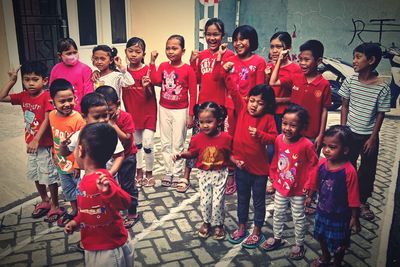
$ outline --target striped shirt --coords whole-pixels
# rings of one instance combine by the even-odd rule
[[[349,110],[347,120],[347,126],[349,126],[352,131],[358,134],[367,135],[372,133],[378,112],[386,112],[390,111],[390,86],[385,82],[378,84],[370,84],[370,85],[359,82],[357,74],[346,79],[343,83],[338,93],[341,96],[349,101]]]

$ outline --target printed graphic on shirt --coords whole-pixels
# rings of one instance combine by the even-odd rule
[[[94,206],[88,209],[81,209],[79,210],[82,214],[83,213],[91,215],[96,215],[105,214],[106,212],[106,208],[104,206],[96,205],[98,206]]]
[[[203,75],[207,73],[212,73],[213,68],[215,61],[215,59],[213,58],[206,58],[201,61],[200,66],[201,72]]]
[[[96,89],[101,86],[105,85],[105,82],[104,81],[96,80],[94,84],[94,88]]]
[[[277,182],[282,185],[282,188],[287,190],[288,192],[291,189],[295,181],[296,172],[296,168],[298,165],[297,158],[298,160],[298,155],[296,154],[291,154],[288,148],[284,151],[279,154],[278,166],[278,170],[279,174],[278,177]]]
[[[202,161],[202,165],[207,167],[209,167],[205,169],[211,169],[211,167],[222,166],[222,165],[224,162],[224,153],[214,146],[208,146],[210,147],[206,147],[203,153]]]
[[[176,75],[174,70],[170,73],[164,70],[163,73],[163,81],[162,86],[163,98],[174,101],[178,101],[182,90],[182,86],[178,80],[177,79],[177,73]]]
[[[241,80],[248,80],[249,71],[246,67],[242,67],[240,73],[239,71],[239,76]]]
[[[56,130],[54,132],[53,130],[54,135],[53,137],[55,154],[57,166],[61,172],[66,173],[70,173],[72,172],[73,162],[69,159],[61,155],[59,151],[60,151],[60,138],[66,138],[64,135],[67,133]]]
[[[39,129],[39,123],[36,118],[35,113],[29,110],[25,110],[24,115],[25,126],[25,130],[29,135],[34,136],[35,134]]]

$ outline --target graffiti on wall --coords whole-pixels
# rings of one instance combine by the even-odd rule
[[[374,41],[381,44],[384,33],[391,32],[400,32],[400,24],[395,23],[396,19],[371,19],[368,24],[362,20],[352,18],[353,28],[353,35],[350,42],[349,41],[348,46],[352,44],[357,37],[361,42],[366,42],[363,38],[363,33],[376,33],[376,39],[370,41]]]

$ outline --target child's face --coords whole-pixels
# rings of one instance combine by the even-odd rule
[[[287,141],[291,142],[299,138],[302,128],[303,128],[297,113],[287,113],[283,116],[282,123],[282,132],[284,136]]]
[[[185,51],[181,46],[180,40],[176,39],[177,38],[173,38],[169,40],[168,39],[166,46],[166,54],[168,58],[171,62],[177,62],[181,61],[181,58]]]
[[[109,66],[112,62],[112,60],[107,52],[100,50],[98,50],[94,52],[92,58],[93,65],[101,72],[109,69]]]
[[[30,74],[24,74],[22,80],[23,78],[23,83],[24,87],[28,92],[31,96],[35,96],[39,94],[47,83],[47,78],[45,78],[39,75],[32,73]]]
[[[199,114],[199,123],[201,132],[202,132],[207,135],[211,136],[215,135],[218,131],[217,130],[218,122],[214,115],[211,111],[207,110],[205,110],[200,113]]]
[[[277,38],[274,38],[270,43],[270,54],[271,60],[275,62],[278,60],[280,52],[289,48],[286,48],[284,43],[282,42]]]
[[[339,161],[344,158],[344,156],[348,154],[349,151],[348,148],[344,147],[337,136],[327,136],[323,138],[322,149],[322,151],[327,160],[332,162]]]
[[[75,105],[75,98],[74,93],[73,91],[69,89],[70,90],[64,90],[57,92],[53,99],[53,104],[58,113],[63,116],[67,116],[71,114],[73,112]]]
[[[244,39],[242,38],[240,33],[239,33],[233,43],[233,46],[238,56],[241,57],[247,56],[250,52],[250,40],[248,39]]]
[[[207,28],[207,29],[205,33],[205,38],[209,49],[215,52],[218,51],[219,48],[222,42],[223,35],[222,34],[214,23]]]
[[[259,95],[253,96],[249,96],[247,104],[247,110],[250,115],[254,117],[257,117],[262,115],[264,111],[265,107],[265,103],[263,99],[262,98],[261,94]]]
[[[78,61],[79,59],[79,55],[77,49],[76,49],[72,46],[70,46],[69,49],[64,51],[60,54],[59,55],[64,64],[71,66],[75,65]]]
[[[126,56],[130,63],[131,64],[135,66],[138,65],[140,65],[142,60],[145,55],[145,54],[142,48],[137,44],[134,45],[129,47],[125,50]]]
[[[116,116],[118,116],[119,112],[118,113],[119,109],[119,103],[117,104],[109,102],[107,103],[108,105],[108,109],[109,119],[116,119]]]
[[[321,60],[322,59],[315,59],[311,51],[309,50],[304,50],[306,51],[302,51],[299,55],[299,64],[304,74],[307,76],[307,75],[315,73],[317,71],[317,67],[319,64]]]
[[[354,52],[353,59],[353,67],[354,71],[358,73],[359,72],[363,70],[367,69],[374,63],[375,59],[374,57],[371,57],[371,59],[368,59],[366,55],[364,53],[358,52]]]
[[[108,106],[104,105],[106,106],[99,106],[91,107],[88,109],[88,113],[86,117],[85,118],[87,124],[89,124],[101,122],[105,122],[107,123],[109,119]]]

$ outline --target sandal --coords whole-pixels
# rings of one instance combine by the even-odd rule
[[[135,178],[135,184],[136,188],[138,188],[142,187],[143,179],[143,170],[141,169],[137,169],[137,172]]]
[[[135,216],[133,215],[127,215],[129,216],[125,217],[124,222],[124,227],[127,229],[131,228],[138,222],[140,218],[140,214],[136,214]]]
[[[331,265],[330,261],[324,261],[320,258],[317,259],[316,258],[313,262],[312,260],[311,267],[327,267],[331,266]]]
[[[34,218],[40,218],[44,216],[49,212],[51,208],[51,204],[48,202],[41,202],[36,204],[34,210],[31,215],[33,219]]]
[[[316,208],[312,206],[310,205],[312,204],[305,206],[304,209],[304,213],[307,215],[311,215],[315,214],[316,210]]]
[[[177,186],[180,182],[180,179],[182,178],[177,177],[173,177],[171,182],[171,186],[172,188],[176,188]]]
[[[165,187],[169,187],[171,186],[173,177],[171,176],[166,175],[166,176],[163,177],[161,181],[161,185]]]
[[[236,230],[229,236],[228,241],[233,244],[238,244],[242,242],[244,240],[249,236],[249,232],[248,231],[244,231]]]
[[[284,245],[285,242],[281,239],[276,239],[273,237],[269,237],[261,246],[261,248],[266,251],[271,251],[279,248]]]
[[[304,248],[306,247],[302,246],[294,245],[293,247],[292,245],[291,251],[289,257],[292,260],[299,260],[303,258],[304,258],[306,249]]]
[[[209,237],[210,233],[210,231],[211,225],[209,223],[205,223],[205,221],[200,228],[198,232],[198,235],[203,238],[205,238]]]
[[[265,243],[265,237],[262,233],[259,235],[253,234],[249,235],[246,239],[242,244],[242,247],[249,249],[254,249],[261,245],[264,241]]]
[[[360,205],[360,217],[366,220],[373,220],[375,218],[375,214],[370,209],[370,207],[368,203],[365,203]]]
[[[57,225],[60,227],[64,227],[64,226],[75,218],[77,214],[70,214],[66,212],[65,211],[64,215],[57,220]]]
[[[155,185],[155,181],[154,177],[143,177],[142,184],[145,187],[153,187]]]
[[[225,195],[230,195],[234,194],[237,190],[236,186],[236,182],[234,176],[228,176],[228,180],[226,188]],[[229,182],[229,181],[233,181],[234,182]]]
[[[213,239],[216,240],[221,240],[225,239],[226,234],[224,230],[224,228],[221,224],[220,226],[216,226],[214,232]]]
[[[176,186],[176,191],[180,193],[186,193],[186,192],[189,188],[190,187],[190,183],[188,179],[184,178],[180,178],[179,181]]]
[[[56,210],[50,210],[47,214],[47,218],[44,219],[45,222],[52,223],[56,222],[60,218],[66,213],[65,209],[62,207],[60,207]]]

